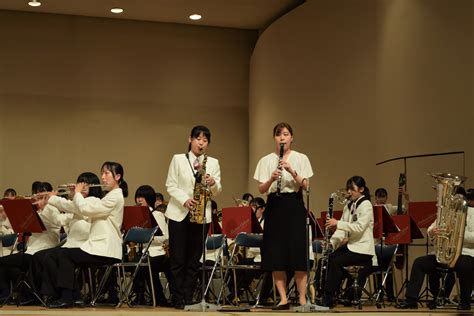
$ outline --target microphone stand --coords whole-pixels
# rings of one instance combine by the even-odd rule
[[[211,311],[216,311],[221,310],[221,306],[215,304],[207,303],[205,298],[206,286],[206,273],[205,269],[206,265],[206,237],[207,233],[206,229],[207,207],[207,193],[209,189],[207,182],[207,180],[204,180],[205,185],[204,204],[205,205],[204,210],[202,234],[202,268],[201,293],[202,295],[201,302],[194,304],[185,306],[184,310],[189,311],[198,311],[202,312]]]
[[[309,213],[310,211],[309,204],[310,188],[308,184],[306,191],[306,201],[307,207],[306,226],[306,267],[307,277],[306,288],[307,286],[306,295],[306,304],[297,306],[290,309],[295,312],[300,312],[304,313],[315,312],[329,311],[329,307],[322,306],[310,303],[310,264],[309,259],[310,251],[309,232],[311,227],[310,222],[310,217]],[[303,178],[303,183],[308,180]]]

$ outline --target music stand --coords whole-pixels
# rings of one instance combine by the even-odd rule
[[[407,214],[408,215],[393,215],[392,218],[395,223],[400,230],[398,233],[389,233],[386,239],[386,244],[393,244],[410,245],[414,239],[420,239],[424,238],[424,236],[411,216]],[[408,256],[409,252],[408,247],[405,256],[405,279],[397,295],[397,299],[401,293],[408,283]]]
[[[157,233],[156,231],[155,236],[160,236],[164,235],[159,226],[154,217],[147,206],[124,206],[124,212],[122,226],[122,230],[127,231],[133,227],[152,228],[158,226]]]
[[[384,240],[386,236],[390,233],[395,233],[399,232],[399,229],[388,212],[385,206],[381,205],[377,206],[373,206],[374,221],[374,225],[373,234],[374,238],[380,239],[381,249],[380,257],[382,261],[383,256],[384,246]],[[384,291],[384,287],[383,272],[382,262],[379,263],[379,266],[382,280],[383,280],[377,292],[376,299],[376,304],[377,308],[380,308],[380,304],[378,301],[382,295]]]
[[[21,273],[14,287],[9,296],[5,301],[5,302],[16,292],[20,293],[17,299],[17,305],[18,307],[21,299],[21,293],[20,289],[21,285],[26,286],[29,291],[34,295],[43,306],[47,306],[43,300],[33,287],[30,285],[26,279],[27,272],[23,271],[24,265],[24,257],[25,253],[26,237],[31,235],[33,233],[41,233],[47,229],[35,209],[33,207],[32,200],[28,199],[20,199],[10,200],[4,199],[1,203],[12,226],[13,231],[21,236],[24,244],[20,251],[21,261]]]
[[[238,234],[242,232],[249,233],[254,233],[258,234],[263,232],[262,228],[259,223],[254,212],[251,207],[230,207],[222,209],[222,231],[228,238],[234,239]]]
[[[419,228],[427,228],[436,220],[437,214],[437,201],[423,201],[421,202],[410,202],[408,208],[409,206],[410,213],[417,224]],[[426,299],[428,302],[429,296],[429,287],[427,282],[424,290],[420,292],[419,297],[423,297],[424,293],[426,293]],[[425,248],[426,256],[429,252],[430,241],[427,233],[426,235]],[[421,244],[418,246],[422,246]]]

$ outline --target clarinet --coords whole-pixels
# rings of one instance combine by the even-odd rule
[[[281,170],[282,170],[281,163],[283,159],[284,151],[284,147],[285,143],[280,143],[280,149],[279,156],[278,169]],[[277,180],[277,188],[276,195],[279,196],[281,192],[281,183],[282,175],[280,174]]]
[[[331,233],[330,229],[327,225],[325,228],[324,241],[324,246],[322,249],[321,267],[320,272],[319,293],[321,296],[324,291],[324,287],[326,280],[328,265],[329,254],[330,246],[329,248],[330,243]],[[333,209],[334,199],[337,193],[332,193],[330,196],[328,206],[328,211],[326,216],[326,220],[333,218]]]

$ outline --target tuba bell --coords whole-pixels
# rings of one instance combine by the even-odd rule
[[[440,232],[432,239],[435,246],[435,255],[438,263],[450,268],[454,267],[462,251],[467,214],[467,202],[461,194],[455,194],[456,190],[467,178],[465,177],[448,173],[433,173],[428,174],[436,180],[437,200],[437,209],[436,226]]]

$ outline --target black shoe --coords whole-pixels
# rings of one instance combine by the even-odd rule
[[[68,308],[73,306],[73,302],[68,300],[63,299],[59,299],[49,303],[48,306],[50,308]]]
[[[174,308],[177,309],[184,310],[185,306],[183,302],[179,303],[175,303]]]
[[[438,305],[437,306],[437,301],[435,300],[431,301],[427,304],[427,307],[431,310],[436,309]]]
[[[174,307],[172,306],[174,305],[169,302],[165,300],[156,300],[155,298],[156,306],[165,307]]]
[[[394,306],[398,309],[418,309],[418,306],[416,301],[414,302],[405,300],[395,305],[397,306]]]
[[[471,305],[468,303],[459,303],[458,307],[457,305],[457,310],[471,310]]]
[[[348,299],[344,298],[343,298],[339,300],[338,303],[343,305],[345,307],[351,307],[352,305],[352,301]]]
[[[290,304],[288,303],[284,304],[280,304],[273,307],[272,310],[289,310],[290,308]]]
[[[84,301],[85,300],[79,299],[78,299],[74,301],[73,304],[74,307],[84,308],[86,305]]]

